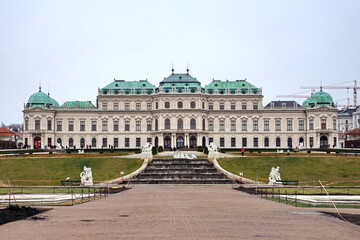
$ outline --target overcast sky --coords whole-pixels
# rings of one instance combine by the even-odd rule
[[[61,104],[71,100],[90,100],[95,104],[98,89],[105,86],[115,79],[135,80],[146,79],[156,85],[165,77],[171,74],[172,61],[176,72],[186,72],[186,66],[188,61],[191,76],[195,77],[204,85],[210,82],[213,78],[223,80],[247,79],[250,83],[263,89],[264,105],[273,100],[287,100],[276,98],[276,95],[295,94],[303,91],[300,86],[309,85],[326,85],[355,80],[360,80],[360,1],[341,0],[261,1],[222,0],[218,1],[203,0],[125,1],[58,1],[0,0],[0,122],[9,123],[22,123],[23,104],[27,102],[30,95],[38,90],[40,81],[44,92],[50,91],[51,96]],[[346,90],[327,90],[340,105],[346,103],[347,93]],[[293,98],[301,104],[304,99]],[[353,98],[351,90],[348,97]]]

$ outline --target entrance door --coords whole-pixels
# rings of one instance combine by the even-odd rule
[[[197,140],[196,136],[191,136],[190,139],[190,148],[195,148],[197,145]]]
[[[182,136],[178,136],[180,137],[177,137],[176,143],[176,147],[179,149],[184,147],[184,138]]]
[[[204,135],[202,138],[202,146],[205,147],[206,145],[206,139]]]
[[[159,145],[159,140],[157,136],[155,138],[155,146],[158,147]]]
[[[171,148],[171,137],[170,136],[166,136],[165,138],[164,136],[164,148]]]
[[[37,135],[34,139],[34,149],[40,149],[41,147],[41,138],[38,136]]]
[[[320,148],[327,148],[328,146],[328,138],[325,136],[321,136],[320,139]]]

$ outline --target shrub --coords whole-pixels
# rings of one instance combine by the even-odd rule
[[[207,147],[205,146],[203,149],[204,154],[208,154],[209,152]]]
[[[157,154],[157,147],[153,146],[152,149],[152,154],[155,155]]]
[[[221,153],[226,153],[226,151],[224,150],[220,150]]]
[[[137,150],[136,149],[135,154],[137,154],[141,153],[141,150]]]
[[[197,149],[198,152],[203,152],[204,151],[202,146],[198,146]]]
[[[158,148],[158,152],[163,152],[164,150],[162,146],[159,146]]]
[[[51,152],[50,150],[49,154],[53,154],[52,150]]]

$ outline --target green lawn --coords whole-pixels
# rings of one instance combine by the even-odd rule
[[[67,176],[74,180],[80,180],[80,174],[83,170],[83,166],[91,167],[93,172],[93,177],[94,181],[101,181],[113,179],[120,177],[120,171],[124,171],[124,175],[128,174],[139,168],[142,164],[142,160],[130,158],[107,157],[65,157],[53,158],[12,158],[0,159],[0,181],[4,184],[8,184],[8,178],[12,185],[31,185],[35,186],[44,185],[60,185],[60,180],[64,180]],[[27,180],[25,181],[18,181],[20,180]]]
[[[280,166],[281,179],[285,180],[300,180],[299,185],[320,185],[318,180],[321,180],[325,184],[336,182],[340,182],[332,185],[333,186],[360,186],[360,182],[355,182],[360,180],[360,157],[329,156],[257,156],[252,157],[245,157],[222,159],[219,160],[219,164],[225,169],[235,174],[239,175],[239,172],[243,172],[245,177],[253,180],[257,180],[267,183],[268,176],[272,167]]]

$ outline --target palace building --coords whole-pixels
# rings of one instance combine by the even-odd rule
[[[67,101],[60,106],[57,101],[41,90],[31,95],[23,110],[24,118],[24,143],[30,148],[43,148],[47,146],[55,146],[83,148],[91,146],[93,148],[139,148],[147,142],[166,148],[175,148],[203,146],[213,142],[221,148],[233,149],[246,148],[277,148],[281,149],[299,147],[333,147],[338,145],[337,115],[338,111],[335,107],[331,95],[321,90],[314,94],[301,105],[294,101],[272,101],[264,106],[263,101],[262,89],[253,85],[246,80],[215,80],[204,86],[195,78],[190,75],[187,68],[187,73],[174,73],[163,79],[157,87],[146,80],[133,81],[115,80],[106,86],[98,90],[97,101],[95,105],[88,101]]]

